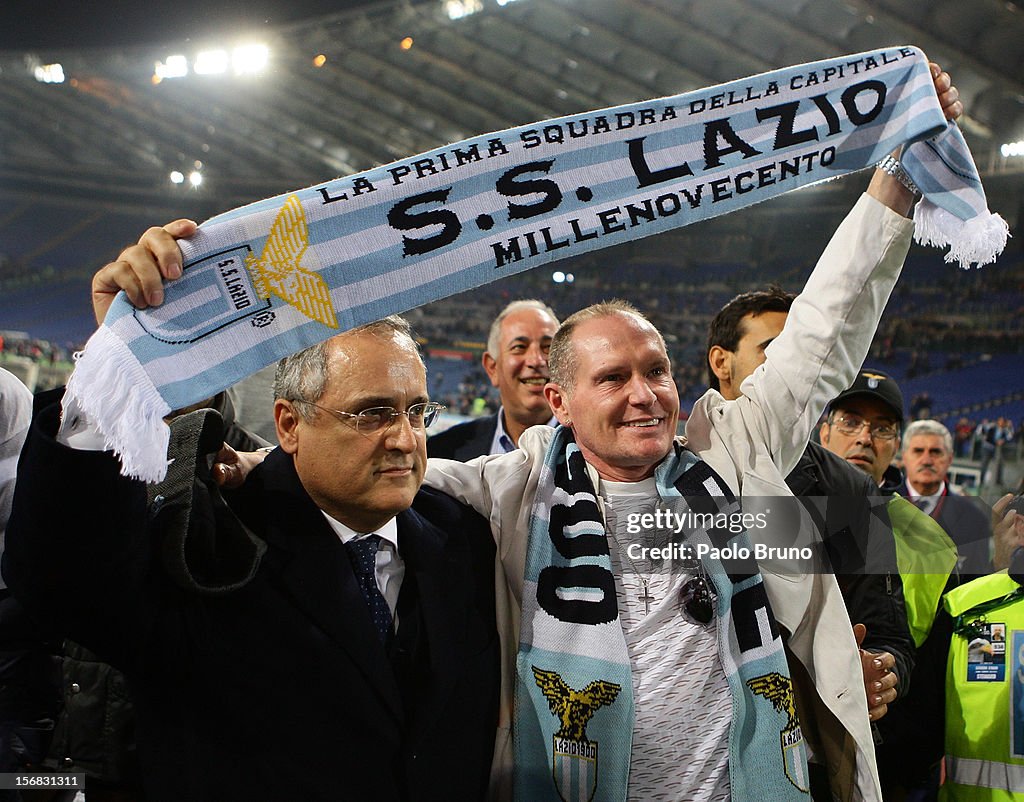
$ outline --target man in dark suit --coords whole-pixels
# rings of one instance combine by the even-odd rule
[[[459,424],[428,439],[428,456],[466,461],[482,455],[506,453],[514,450],[523,431],[532,426],[554,423],[553,415],[543,395],[543,389],[549,379],[547,361],[551,340],[560,323],[550,307],[538,300],[519,300],[508,304],[494,320],[489,331],[487,350],[482,356],[482,364],[491,382],[499,391],[502,404],[496,413]]]
[[[494,618],[494,546],[485,520],[443,494],[420,489],[426,462],[425,429],[437,411],[427,398],[425,370],[405,322],[395,317],[345,333],[281,362],[276,383],[275,420],[280,446],[224,504],[205,470],[209,446],[173,455],[178,463],[198,462],[197,484],[187,471],[185,500],[169,494],[147,506],[146,486],[120,476],[112,453],[88,449],[89,425],[72,410],[50,407],[36,419],[24,452],[3,568],[14,593],[35,615],[124,669],[138,707],[140,756],[149,800],[321,799],[326,800],[482,799],[486,792],[496,727],[499,649]]]
[[[959,556],[958,572],[968,575],[980,575],[992,572],[990,516],[986,514],[969,499],[954,490],[948,480],[948,471],[952,463],[953,451],[952,435],[944,425],[934,420],[919,420],[911,423],[904,433],[902,454],[904,466],[904,480],[895,488],[898,494],[909,499],[936,520],[956,544]]]

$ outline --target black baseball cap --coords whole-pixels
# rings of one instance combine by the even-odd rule
[[[856,396],[864,396],[873,397],[881,401],[891,409],[900,425],[904,423],[904,401],[902,393],[896,381],[886,374],[880,371],[871,369],[863,369],[859,373],[851,387],[838,395],[828,406],[829,411],[841,405],[843,401]]]

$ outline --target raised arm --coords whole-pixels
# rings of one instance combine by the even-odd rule
[[[737,426],[726,429],[752,432],[759,443],[763,442],[781,473],[786,476],[804,451],[810,432],[828,401],[849,386],[864,361],[886,303],[898,277],[911,242],[913,223],[905,217],[914,197],[898,175],[876,170],[868,189],[832,237],[791,310],[782,333],[765,349],[766,362],[741,384],[742,398],[728,404],[702,399],[688,423],[687,432],[699,452],[711,445],[702,435],[702,422],[708,414],[737,419]],[[933,82],[947,118],[954,119],[962,113],[962,106],[947,74],[933,64]]]
[[[900,178],[899,168],[895,168],[890,172],[877,168],[866,191],[866,193],[899,214],[906,217],[916,199],[914,192]],[[957,89],[952,83],[951,77],[936,63],[930,61],[929,65],[933,80],[933,85],[943,111],[948,120],[954,121],[962,115],[964,109]],[[892,155],[898,161],[902,148],[895,150]]]

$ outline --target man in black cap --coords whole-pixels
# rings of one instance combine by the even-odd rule
[[[892,492],[902,483],[902,474],[891,463],[900,443],[900,433],[904,418],[904,400],[898,384],[886,374],[876,370],[862,369],[851,387],[837,396],[829,405],[827,420],[820,425],[820,436],[822,445],[870,475],[883,491]]]
[[[897,702],[878,724],[879,740],[875,748],[885,799],[935,799],[939,778],[939,763],[943,754],[943,709],[946,655],[950,634],[948,616],[936,618],[942,593],[958,583],[956,547],[946,533],[925,513],[895,493],[903,483],[902,473],[891,463],[900,443],[904,404],[902,392],[895,380],[879,370],[862,369],[850,388],[839,394],[829,405],[827,419],[820,426],[821,442],[826,448],[869,475],[886,495],[892,496],[886,510],[892,522],[905,599],[908,622],[918,648],[914,669],[909,678],[910,692]]]

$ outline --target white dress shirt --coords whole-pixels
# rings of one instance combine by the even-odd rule
[[[380,528],[368,533],[359,533],[325,513],[321,511],[334,532],[338,535],[343,544],[375,534],[381,537],[381,541],[375,556],[375,577],[378,588],[388,604],[391,614],[397,625],[396,610],[399,594],[405,571],[404,562],[398,552],[397,518],[392,518]]]
[[[906,485],[908,491],[909,499],[923,511],[928,515],[932,514],[946,490],[945,484],[941,485],[939,490],[935,493],[930,495],[923,495],[907,480]]]

